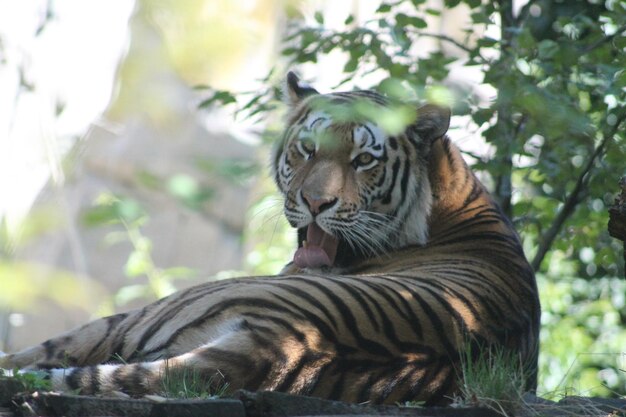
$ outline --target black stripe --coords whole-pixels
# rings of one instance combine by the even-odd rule
[[[365,298],[369,298],[371,303],[375,307],[382,322],[382,328],[385,335],[394,346],[405,352],[413,352],[417,344],[400,340],[400,339],[396,333],[394,325],[389,318],[388,315],[380,305],[380,303],[372,297],[365,291],[353,283],[351,287],[362,293]],[[390,305],[399,315],[405,319],[407,323],[410,323],[407,317],[400,311],[392,300]],[[383,298],[390,302],[388,295],[385,299],[383,295],[386,291],[379,291],[375,293]],[[372,316],[370,320],[376,324],[375,330],[379,331],[380,327],[374,320]],[[347,283],[342,282],[341,285],[347,286]]]
[[[99,379],[100,373],[100,369],[98,366],[94,366],[89,368],[89,392],[93,394],[99,392],[100,384]]]
[[[257,368],[257,364],[249,355],[240,353],[230,350],[226,350],[214,347],[207,347],[200,350],[198,354],[210,363],[220,362],[231,365],[236,364],[241,369],[248,369],[252,373]],[[264,377],[267,377],[265,373]]]
[[[388,356],[392,354],[387,348],[375,341],[366,338],[359,332],[357,321],[351,311],[341,298],[335,294],[325,285],[313,280],[293,277],[292,280],[300,281],[311,286],[315,287],[323,293],[333,304],[338,310],[346,328],[352,335],[356,339],[359,346],[362,350],[378,355]]]
[[[425,301],[420,293],[416,291],[417,287],[415,286],[416,282],[413,282],[412,285],[408,285],[402,282],[395,281],[397,285],[401,286],[403,288],[416,300],[431,322],[434,329],[444,329],[443,323],[439,317],[438,313],[434,310],[430,304]],[[446,351],[454,351],[455,349],[446,336],[440,331],[436,333]]]
[[[347,345],[340,343],[337,338],[337,333],[330,328],[328,324],[327,324],[317,316],[302,306],[300,306],[276,294],[275,297],[288,304],[295,310],[300,312],[310,324],[314,325],[321,334],[324,341],[327,341],[334,345],[339,355],[340,354],[348,354],[356,351],[356,349]]]
[[[109,339],[114,328],[122,322],[129,314],[122,313],[104,318],[103,320],[106,320],[107,328],[102,334],[102,337],[96,342],[95,342],[90,350],[84,357],[87,362],[93,357],[97,355],[95,355],[96,350],[102,349],[102,347],[107,339]],[[115,352],[110,352],[112,355]],[[108,345],[111,346],[112,344]]]
[[[380,326],[368,302],[364,299],[363,295],[367,296],[367,293],[363,292],[358,287],[353,284],[349,285],[344,282],[340,281],[335,281],[335,283],[341,287],[353,297],[364,311],[369,320],[369,324],[371,324],[374,330],[378,332],[380,330]],[[373,302],[374,307],[378,307],[376,303],[377,302]]]
[[[435,379],[439,373],[446,372],[444,381],[436,385],[436,390],[432,392],[428,399],[424,404],[426,407],[444,404],[450,401],[450,398],[447,397],[454,386],[457,376],[452,370],[450,365],[442,363],[438,371],[434,376],[430,378],[431,381]]]
[[[346,372],[340,372],[337,378],[334,382],[330,391],[328,395],[328,399],[335,400],[339,400],[344,392]],[[325,379],[330,379],[327,375]]]
[[[42,345],[45,351],[45,356],[46,360],[51,360],[53,357],[55,353],[56,349],[56,347],[52,340],[46,340]]]
[[[269,311],[282,312],[296,314],[283,306],[273,302],[257,298],[247,297],[241,297],[236,299],[228,299],[214,304],[210,307],[200,316],[184,325],[177,328],[170,336],[167,340],[149,351],[143,351],[143,354],[146,355],[164,350],[176,341],[181,334],[190,329],[204,326],[208,320],[214,319],[220,315],[227,313],[228,309],[237,307],[244,305],[247,307],[255,307]],[[153,334],[149,336],[155,336]]]
[[[307,366],[309,361],[307,356],[308,352],[299,358],[296,364],[289,370],[287,372],[283,378],[272,390],[282,392],[287,391],[291,391],[291,388],[297,377],[306,364]]]
[[[458,313],[457,309],[453,308],[447,300],[436,291],[429,287],[435,283],[432,282],[424,283],[425,285],[419,287],[424,290],[430,293],[432,297],[436,299],[439,303],[449,314],[453,318],[457,324],[459,331],[463,332],[467,331],[467,325],[462,316]],[[448,354],[452,354],[452,352],[458,351],[450,345],[448,345],[447,352]],[[449,335],[443,335],[444,338]],[[443,326],[439,329],[443,330]]]
[[[407,300],[402,297],[397,291],[383,284],[372,283],[368,282],[368,285],[372,286],[376,294],[384,298],[389,304],[410,326],[415,334],[416,339],[423,337],[423,330],[418,316],[414,312]],[[401,312],[400,306],[393,300],[391,295],[397,299],[404,308]]]
[[[231,287],[235,282],[228,283],[231,285],[225,285],[224,282],[207,285],[194,286],[186,290],[181,294],[173,294],[176,298],[168,297],[168,299],[177,301],[169,304],[167,307],[150,317],[153,322],[149,327],[146,323],[142,323],[143,330],[143,334],[135,348],[137,352],[141,351],[152,337],[165,325],[167,325],[173,320],[175,316],[191,307],[195,301],[202,300],[209,295]],[[246,282],[243,280],[238,280],[237,283],[241,283]],[[151,311],[156,305],[150,305]],[[191,293],[192,297],[188,297]]]
[[[87,371],[88,368],[84,367],[85,368],[74,368],[70,370],[65,370],[66,373],[64,377],[66,385],[73,391],[78,390],[82,391],[82,387],[80,383],[82,378],[82,374]]]
[[[382,204],[388,204],[391,202],[392,194],[396,187],[395,185],[396,183],[401,163],[401,159],[397,157],[392,166],[392,172],[391,183],[389,186],[386,196],[382,199]]]
[[[289,321],[279,317],[269,316],[265,314],[249,313],[243,313],[242,316],[270,322],[278,325],[288,331],[290,335],[294,336],[299,342],[304,343],[306,342],[306,338],[305,334],[296,329]],[[277,336],[274,330],[268,328],[266,331],[271,332]],[[259,324],[255,326],[261,327]]]
[[[263,383],[267,381],[267,378],[271,371],[273,363],[264,357],[262,360],[257,363],[253,373],[251,373],[252,378],[245,385],[245,389],[255,391],[259,389]]]
[[[111,382],[119,389],[123,389],[124,383],[124,369],[126,365],[120,365],[116,367],[116,368],[113,372],[110,378]]]
[[[400,184],[401,195],[402,199],[401,201],[395,209],[394,212],[398,212],[399,207],[402,207],[402,204],[408,194],[407,187],[408,189],[408,183],[410,171],[410,163],[406,162],[404,166],[402,177]],[[405,146],[403,146],[404,153],[407,155],[411,155],[409,149]]]
[[[368,373],[366,381],[362,382],[358,393],[356,397],[356,403],[363,403],[369,401],[371,397],[372,393],[372,388],[375,382],[379,382],[379,378],[375,378],[374,373]]]
[[[278,282],[273,284],[278,288],[280,288],[305,300],[315,307],[320,310],[332,325],[337,330],[337,322],[335,318],[326,307],[323,303],[321,303],[315,298],[300,288],[289,284],[289,283]]]
[[[145,368],[143,364],[133,364],[131,365],[122,365],[125,366],[130,367],[130,369],[126,376],[124,380],[125,385],[124,386],[125,391],[132,394],[141,394],[145,393],[148,385],[148,380],[151,375],[151,371]]]
[[[477,281],[472,281],[472,285],[479,285],[482,283],[489,282],[486,276],[479,274],[474,271],[465,271],[465,274],[460,273],[456,275],[452,270],[446,274],[435,273],[435,275],[445,279],[471,293],[477,298],[479,298],[482,305],[486,308],[489,315],[493,318],[499,319],[505,316],[504,312],[500,307],[500,302],[509,302],[507,294],[498,287],[492,284],[487,288],[481,287],[482,292],[478,292],[477,289],[467,283],[467,278],[470,277],[474,278],[475,275],[479,275],[484,279],[479,279]],[[485,291],[496,292],[498,300],[496,300],[486,297]]]

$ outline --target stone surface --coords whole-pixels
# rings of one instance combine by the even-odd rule
[[[626,399],[614,399],[589,397],[569,396],[558,402],[559,408],[576,410],[581,413],[583,413],[578,415],[590,415],[604,416],[608,415],[613,416],[626,416]]]
[[[191,417],[204,415],[214,417],[246,417],[245,411],[241,401],[230,399],[204,400],[172,400],[160,403],[141,399],[126,399],[93,397],[52,393],[36,393],[29,396],[25,396],[16,402],[14,409],[17,415],[24,416],[32,415],[45,416],[87,417],[108,416],[157,417],[163,416],[174,417]]]
[[[541,398],[533,396],[534,400],[525,396],[524,401],[525,405],[514,417],[535,417],[539,416],[550,417],[576,417],[580,416],[607,417],[626,417],[626,399],[611,399],[588,397],[566,397],[558,402],[551,401]]]
[[[242,401],[246,410],[247,417],[279,417],[302,416],[344,416],[348,415],[371,416],[405,416],[428,417],[445,417],[449,416],[462,417],[495,417],[500,415],[491,410],[482,408],[413,408],[390,406],[365,406],[310,397],[292,395],[268,391],[256,393],[240,390],[234,396]]]
[[[22,397],[16,402],[15,410],[17,414],[28,415],[26,404],[28,404],[36,415],[45,416],[127,416],[131,415],[141,417],[150,415],[153,403],[143,400],[130,400],[106,398],[91,397],[72,395],[64,395],[51,392],[49,393],[35,393],[31,395]]]
[[[58,416],[77,417],[123,416],[144,417],[200,417],[204,416],[217,417],[335,417],[343,416],[360,417],[386,416],[407,417],[491,417],[501,416],[495,410],[484,408],[436,408],[381,406],[367,406],[274,392],[257,392],[239,391],[230,399],[184,400],[173,400],[153,401],[146,399],[110,398],[69,395],[50,392],[46,393],[17,394],[21,389],[7,383],[8,378],[0,379],[0,394],[9,408],[0,408],[0,417]],[[626,399],[612,399],[581,397],[567,397],[558,402],[547,400],[527,393],[523,399],[525,405],[515,413],[509,413],[510,417],[556,417],[599,416],[626,417]],[[13,390],[7,389],[11,385]]]
[[[176,401],[169,401],[162,403],[158,403],[154,404],[150,417],[158,417],[162,416],[175,417],[198,417],[202,416],[219,417],[246,417],[246,413],[243,405],[241,401],[232,399],[217,399],[215,400],[198,400]]]
[[[13,397],[20,392],[22,392],[24,389],[23,385],[18,381],[11,378],[2,377],[0,380],[0,407],[6,407],[10,405]]]

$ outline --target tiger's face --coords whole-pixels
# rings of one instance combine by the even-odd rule
[[[285,198],[284,212],[289,223],[298,230],[298,248],[292,261],[300,268],[345,268],[360,260],[385,254],[406,246],[427,243],[427,221],[432,199],[428,174],[428,152],[432,141],[445,133],[449,119],[449,111],[431,105],[424,111],[416,113],[416,121],[401,134],[391,135],[373,121],[366,118],[350,119],[341,115],[341,108],[347,108],[361,99],[381,108],[388,105],[387,99],[371,91],[362,91],[321,95],[290,73],[288,77],[287,92],[291,107],[286,133],[274,156],[275,179]]]

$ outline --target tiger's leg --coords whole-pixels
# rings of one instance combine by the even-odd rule
[[[305,392],[307,387],[298,387],[287,381],[295,369],[298,376],[318,372],[332,357],[331,353],[307,350],[306,341],[278,327],[266,326],[262,329],[243,320],[239,319],[236,324],[229,326],[228,330],[212,341],[189,352],[166,359],[128,364],[112,364],[49,370],[53,388],[57,390],[78,390],[84,394],[92,394],[114,391],[123,391],[135,396],[163,392],[163,379],[168,373],[180,377],[199,375],[204,381],[216,375],[228,382],[229,391],[241,388],[252,389],[277,389],[282,383],[288,383],[291,392]]]
[[[118,328],[131,314],[119,314],[99,319],[94,321],[49,340],[39,345],[27,348],[17,353],[0,356],[0,369],[12,369],[16,368],[25,369],[48,368],[58,368],[70,366],[84,366],[93,365],[110,360],[115,351],[116,335],[121,336]]]

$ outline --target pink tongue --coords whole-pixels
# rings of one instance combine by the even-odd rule
[[[307,237],[303,247],[299,248],[294,255],[293,261],[299,268],[318,268],[322,266],[332,266],[336,256],[338,243],[337,239],[323,231],[316,223],[311,223],[307,229]]]

